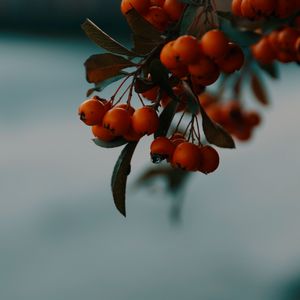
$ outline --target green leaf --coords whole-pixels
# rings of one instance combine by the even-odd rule
[[[234,26],[231,22],[224,18],[219,16],[220,29],[224,32],[229,39],[237,44],[242,47],[248,47],[254,44],[260,40],[261,36],[262,35],[250,31],[238,29],[238,27]]]
[[[134,63],[124,58],[124,57],[109,53],[94,55],[90,56],[85,63],[87,81],[91,83],[96,83],[98,84],[103,81],[109,78],[119,75],[121,70],[125,68],[131,67],[136,65]]]
[[[179,103],[178,101],[171,100],[164,109],[160,115],[159,119],[159,123],[160,125],[158,130],[154,133],[155,138],[161,136],[166,136],[168,132],[177,110]]]
[[[189,5],[186,9],[183,16],[180,26],[180,35],[183,35],[187,33],[189,28],[193,22],[194,19],[197,14],[198,8],[200,8],[194,5]]]
[[[279,79],[279,74],[278,65],[276,63],[272,63],[272,64],[265,65],[261,64],[259,64],[259,67],[269,76],[274,79]]]
[[[104,49],[110,52],[117,54],[133,57],[137,56],[137,54],[128,49],[124,46],[115,40],[103,31],[89,19],[87,19],[81,26],[84,31],[89,38],[99,46]]]
[[[95,84],[95,87],[88,90],[87,93],[87,97],[89,97],[94,91],[100,92],[108,86],[113,83],[123,78],[128,74],[126,73],[119,73],[121,74],[117,74],[117,75],[107,79]]]
[[[115,140],[107,142],[105,141],[103,141],[97,138],[93,138],[95,139],[92,139],[95,144],[100,147],[105,148],[116,148],[126,144],[128,141],[122,138],[116,138]]]
[[[111,181],[111,186],[115,205],[119,212],[126,218],[126,206],[125,202],[126,198],[126,190],[127,178],[130,172],[131,166],[131,160],[136,147],[139,142],[129,142],[122,151],[115,165],[112,176]]]
[[[162,36],[161,38],[161,33],[147,21],[133,8],[125,15],[125,16],[128,23],[131,29],[136,36],[139,36],[149,40],[156,41],[157,43],[163,41]]]
[[[202,124],[204,133],[206,138],[208,142],[222,148],[235,148],[235,144],[230,134],[226,131],[218,124],[214,122],[210,119],[201,105],[199,103],[200,107],[200,111],[202,116]]]
[[[251,75],[251,87],[254,94],[259,103],[263,105],[267,105],[269,104],[269,100],[262,78],[260,78],[257,74],[253,73]]]

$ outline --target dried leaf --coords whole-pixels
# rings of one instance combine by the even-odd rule
[[[235,148],[235,144],[234,141],[229,133],[223,128],[218,124],[214,122],[210,119],[201,105],[200,106],[200,110],[202,117],[202,124],[204,133],[206,138],[208,142],[222,148]]]
[[[125,202],[126,198],[126,190],[127,178],[130,172],[131,166],[131,160],[136,147],[138,142],[129,142],[122,151],[115,165],[112,176],[111,181],[111,186],[115,205],[119,212],[126,218],[126,206]]]
[[[88,37],[99,46],[104,49],[110,52],[117,54],[133,57],[137,56],[137,54],[128,49],[124,46],[115,40],[103,31],[89,19],[87,19],[81,26],[82,28],[85,32]]]
[[[136,65],[134,63],[124,58],[124,57],[109,53],[104,54],[92,55],[85,63],[87,81],[91,83],[96,83],[98,84],[103,81],[109,78],[119,75],[121,70],[125,68],[131,67]]]
[[[257,74],[252,73],[251,76],[251,87],[254,94],[259,103],[260,103],[263,105],[268,105],[269,103],[268,95],[267,94],[266,89],[261,78],[259,78]]]

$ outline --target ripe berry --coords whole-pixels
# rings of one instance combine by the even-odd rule
[[[112,109],[108,111],[105,115],[103,119],[103,126],[111,131],[114,135],[119,136],[126,134],[130,128],[131,122],[131,117],[129,111],[125,109],[121,108],[112,108]]]
[[[123,15],[127,14],[132,8],[136,9],[140,14],[142,14],[146,13],[150,5],[150,1],[148,0],[122,0],[121,5],[121,11]]]
[[[257,15],[268,16],[272,14],[275,11],[276,7],[276,1],[272,0],[251,0],[251,4],[253,9]]]
[[[272,47],[271,47],[269,42],[267,38],[262,38],[258,43],[252,46],[251,50],[253,55],[260,63],[264,64],[268,64],[272,63],[276,56],[275,52],[274,52]]]
[[[165,137],[158,137],[152,142],[150,148],[150,152],[152,160],[154,163],[159,162],[164,159],[165,159],[169,160],[173,155],[175,149],[175,145],[171,142],[171,140]]]
[[[243,52],[239,46],[235,44],[231,43],[229,43],[229,50],[227,54],[222,58],[216,61],[218,65],[222,72],[227,73],[232,73],[238,70],[243,66],[244,62],[244,56]]]
[[[291,27],[287,27],[285,28],[279,32],[278,37],[278,42],[280,49],[287,51],[293,51],[296,41],[300,35],[298,30]]]
[[[261,118],[259,114],[255,111],[252,111],[244,113],[244,117],[247,125],[251,126],[252,127],[258,126],[261,122]]]
[[[80,118],[86,125],[91,126],[101,123],[104,115],[105,111],[103,103],[96,97],[84,101],[79,107],[78,110],[78,114]]]
[[[120,103],[122,104],[118,104],[114,107],[117,108],[122,108],[126,110],[127,110],[130,115],[134,115],[133,114],[135,111],[135,109],[131,106],[130,105],[125,103]]]
[[[228,39],[223,32],[217,29],[214,29],[209,31],[204,34],[201,40],[202,49],[204,53],[205,54],[211,58],[216,59],[220,58],[226,55],[226,54],[229,49],[229,44],[228,46],[229,41]]]
[[[170,70],[172,69],[176,69],[182,66],[182,65],[179,59],[179,55],[175,52],[174,47],[174,41],[171,41],[165,45],[161,51],[160,55],[160,59],[162,63],[166,68]]]
[[[165,0],[165,2],[163,8],[169,16],[172,21],[178,21],[180,18],[182,14],[184,9],[184,5],[181,1],[177,0]]]
[[[200,54],[200,48],[199,50],[198,40],[194,37],[190,35],[183,35],[176,39],[173,46],[174,51],[176,52],[179,57],[179,61],[184,64],[187,65],[192,63],[196,61]]]
[[[200,152],[202,157],[202,161],[200,162],[198,166],[198,170],[203,173],[207,174],[211,173],[217,169],[219,165],[219,155],[217,151],[212,147],[208,145],[206,146],[200,147]]]
[[[153,102],[156,101],[159,91],[159,87],[158,86],[154,86],[154,87],[145,92],[142,93],[142,96],[147,99]]]
[[[232,13],[237,16],[241,16],[240,17],[242,16],[241,7],[242,0],[233,0],[231,6]]]
[[[257,17],[256,13],[253,7],[251,1],[253,0],[243,0],[241,4],[241,10],[242,16],[253,20]]]
[[[146,106],[143,107],[136,110],[132,117],[132,126],[135,131],[135,132],[139,133],[143,135],[145,134],[149,135],[152,134],[157,131],[157,130],[159,126],[159,120],[158,116],[156,112],[153,108]]]
[[[208,77],[211,75],[209,74],[215,73],[218,68],[214,62],[212,60],[205,56],[203,56],[197,60],[194,64],[190,64],[188,67],[189,73],[193,76],[200,77],[198,78]]]
[[[156,6],[163,7],[163,6],[165,2],[165,0],[150,0],[150,8],[152,6]]]
[[[166,30],[169,20],[169,18],[167,14],[164,9],[158,6],[151,6],[148,11],[144,16],[146,20],[150,23],[157,29],[160,31],[162,31]]]
[[[123,138],[128,141],[139,141],[143,135],[139,133],[135,132],[132,126],[132,122],[131,125],[127,133],[123,135]]]
[[[200,152],[199,147],[189,142],[183,142],[178,145],[175,149],[172,160],[172,164],[178,167],[188,171],[197,171],[199,165],[202,159],[201,153]]]
[[[107,141],[107,142],[111,141],[116,138],[114,134],[109,130],[103,127],[102,124],[98,124],[100,125],[96,125],[92,126],[92,132],[94,136],[103,141]]]

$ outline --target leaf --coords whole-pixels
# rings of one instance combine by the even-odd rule
[[[278,65],[275,63],[271,63],[273,64],[263,65],[264,64],[259,64],[259,67],[269,76],[274,79],[278,79],[279,78],[279,74]]]
[[[218,124],[214,122],[210,119],[201,105],[199,103],[200,107],[200,111],[202,116],[202,124],[204,133],[208,142],[222,148],[235,148],[235,144],[230,134],[229,134]]]
[[[187,103],[188,111],[194,114],[198,114],[199,112],[199,101],[198,99],[193,92],[190,87],[187,83],[183,81],[183,85],[185,92],[187,100]]]
[[[127,178],[130,172],[131,164],[131,160],[136,147],[139,142],[129,142],[122,151],[115,165],[112,176],[111,181],[111,186],[115,205],[119,212],[126,218],[126,206],[125,202],[126,198],[126,190]]]
[[[259,78],[257,74],[252,73],[251,76],[251,87],[254,94],[259,103],[260,103],[263,105],[268,105],[269,103],[268,95],[267,94],[266,89],[261,78]]]
[[[244,47],[248,47],[254,44],[260,40],[261,36],[262,35],[252,32],[253,31],[241,30],[239,29],[231,23],[231,22],[224,18],[219,16],[220,28],[226,35],[230,40],[238,44],[239,46]]]
[[[95,87],[88,90],[87,93],[87,97],[89,97],[92,93],[96,91],[100,92],[108,86],[113,83],[121,79],[127,75],[126,73],[121,73],[117,75],[107,79],[95,84]]]
[[[140,15],[133,7],[125,16],[128,23],[131,29],[136,36],[139,36],[149,40],[159,42],[163,41],[162,36],[161,38],[161,33]]]
[[[142,55],[145,55],[151,52],[154,48],[158,46],[158,42],[154,40],[149,39],[136,34],[132,34],[133,38],[134,46],[133,51]]]
[[[179,104],[179,102],[177,101],[171,100],[160,115],[159,119],[159,123],[160,125],[158,130],[154,133],[155,138],[161,136],[166,136],[171,125],[172,121],[174,117]]]
[[[156,85],[152,83],[154,82],[144,79],[140,78],[136,78],[135,82],[134,87],[136,93],[143,93],[151,89]]]
[[[186,9],[183,16],[180,26],[180,35],[183,35],[187,33],[189,28],[191,25],[197,13],[198,9],[198,7],[194,5],[189,5]]]
[[[124,46],[115,40],[103,31],[89,19],[87,19],[81,26],[84,31],[89,38],[99,46],[104,49],[110,52],[117,54],[133,57],[137,56],[137,54],[128,49]]]
[[[217,15],[220,17],[221,17],[231,22],[233,21],[233,16],[231,12],[223,11],[217,11]]]
[[[121,70],[125,68],[131,67],[136,65],[134,63],[124,58],[124,57],[109,53],[94,55],[90,56],[85,63],[87,81],[91,83],[96,83],[98,84],[103,81],[109,78],[119,75]]]
[[[103,141],[97,138],[93,138],[95,139],[92,139],[95,144],[100,147],[105,148],[114,148],[119,147],[127,143],[128,143],[128,141],[122,138],[117,138],[114,140],[109,142]]]

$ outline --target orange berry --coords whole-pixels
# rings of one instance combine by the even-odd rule
[[[104,115],[105,113],[104,104],[100,101],[98,99],[96,95],[94,98],[89,99],[85,101],[79,106],[78,110],[78,114],[80,118],[86,125],[91,126],[96,125],[101,123]]]
[[[172,160],[173,165],[188,171],[197,171],[199,165],[202,159],[201,153],[200,152],[199,147],[189,142],[183,142],[178,145],[175,149]]]
[[[145,92],[142,93],[142,96],[147,99],[153,102],[154,102],[158,99],[157,98],[159,92],[159,88],[158,86],[154,86],[154,87]]]
[[[222,124],[227,121],[223,111],[223,107],[218,104],[219,103],[215,103],[210,105],[205,109],[206,114],[213,120],[213,121],[217,123]]]
[[[203,78],[208,77],[211,75],[209,74],[215,73],[218,68],[214,62],[209,58],[205,56],[203,56],[197,60],[198,61],[193,64],[191,64],[188,66],[188,70],[191,75],[196,77]]]
[[[165,0],[150,0],[150,6],[156,6],[163,7],[163,6],[165,2]]]
[[[165,0],[165,2],[163,6],[163,8],[169,16],[172,21],[178,21],[180,18],[184,10],[185,5],[180,1],[178,0]]]
[[[92,132],[94,136],[103,141],[107,141],[107,142],[111,141],[117,137],[109,130],[103,127],[102,124],[98,124],[100,125],[96,125],[92,126]]]
[[[151,143],[150,150],[152,160],[154,163],[159,162],[164,159],[166,159],[169,161],[170,158],[172,158],[175,148],[175,146],[171,141],[171,140],[165,137],[158,137]]]
[[[142,137],[143,135],[139,133],[135,132],[135,131],[132,126],[132,121],[129,129],[127,133],[123,135],[123,138],[128,141],[139,141]]]
[[[185,77],[188,76],[189,72],[188,74],[188,69],[186,65],[182,65],[176,68],[170,69],[169,69],[173,75],[180,79]]]
[[[279,33],[279,31],[276,30],[272,31],[268,36],[264,37],[267,38],[268,41],[270,46],[271,46],[274,53],[274,55],[275,57],[275,53],[278,51],[279,45],[278,39]]]
[[[141,14],[142,14],[146,13],[150,5],[150,1],[148,0],[122,0],[121,5],[121,11],[123,15],[127,14],[133,7],[138,12]]]
[[[244,54],[242,50],[238,45],[231,43],[229,43],[229,50],[227,54],[222,58],[216,61],[221,71],[225,73],[232,73],[238,70],[240,70],[244,63]]]
[[[255,111],[252,111],[244,113],[244,117],[247,125],[251,126],[249,127],[254,127],[259,125],[261,122],[261,116]]]
[[[207,108],[208,107],[212,104],[216,103],[217,99],[216,97],[211,94],[207,93],[202,93],[198,95],[198,99],[203,108]]]
[[[136,132],[144,135],[145,134],[149,135],[152,134],[158,130],[159,124],[159,120],[158,116],[156,112],[153,108],[146,106],[143,107],[136,110],[132,117],[132,126],[135,131]]]
[[[135,109],[130,105],[126,103],[120,103],[122,104],[118,104],[114,107],[116,108],[120,108],[124,109],[128,111],[130,115],[134,115],[133,114],[135,111]]]
[[[190,64],[196,61],[200,54],[200,48],[199,50],[198,40],[194,37],[190,35],[183,35],[176,39],[173,46],[174,50],[177,54],[179,57],[180,62],[186,65]]]
[[[233,0],[231,6],[232,13],[237,16],[241,16],[240,17],[242,16],[241,7],[242,0]]]
[[[169,18],[167,14],[164,10],[164,9],[158,6],[151,6],[148,11],[144,16],[145,19],[157,29],[162,32],[162,31],[166,30],[167,26],[168,26]]]
[[[111,131],[114,135],[119,136],[126,134],[130,128],[131,122],[131,117],[129,111],[125,109],[121,108],[112,108],[112,109],[108,111],[105,115],[103,119],[103,126]]]
[[[242,16],[251,19],[255,19],[256,17],[256,13],[251,4],[251,1],[253,0],[243,0],[241,4],[241,10]]]
[[[217,151],[212,147],[208,145],[202,147],[200,147],[200,151],[202,158],[199,165],[198,166],[198,170],[203,173],[208,174],[213,172],[218,168],[219,164],[219,155]]]
[[[269,42],[267,38],[262,38],[257,44],[253,45],[251,49],[252,51],[253,56],[261,63],[264,64],[268,64],[272,63],[275,58],[276,58],[276,54],[274,52],[272,47],[271,47]]]
[[[298,56],[299,58],[300,52],[300,36],[295,43],[295,49],[296,53]]]
[[[278,42],[280,49],[287,51],[294,51],[294,49],[296,41],[300,35],[298,30],[291,27],[287,27],[285,28],[279,32],[278,37]]]
[[[196,85],[204,86],[208,86],[216,82],[219,77],[220,73],[219,69],[217,67],[213,72],[204,77],[191,76],[191,80],[193,84],[193,85],[198,86]]]
[[[253,9],[257,15],[268,16],[270,15],[275,11],[276,7],[276,1],[272,0],[251,0],[251,5]]]
[[[297,4],[295,0],[277,0],[276,13],[280,18],[286,18],[292,15],[297,9]]]
[[[242,142],[250,140],[252,136],[252,132],[251,127],[244,127],[240,129],[237,129],[234,133],[233,131],[233,135],[240,141],[244,141]]]
[[[295,61],[297,58],[296,53],[288,51],[282,50],[277,53],[277,60],[283,63],[289,63]]]
[[[160,55],[160,59],[162,63],[166,68],[170,70],[172,69],[176,69],[182,66],[181,62],[179,61],[179,57],[177,53],[175,52],[174,47],[174,41],[171,41],[165,45],[161,51]]]
[[[226,54],[229,49],[229,44],[228,46],[229,41],[228,39],[223,32],[217,29],[214,29],[207,32],[202,36],[201,43],[203,52],[208,56],[213,59],[217,59],[222,57],[226,55]]]

